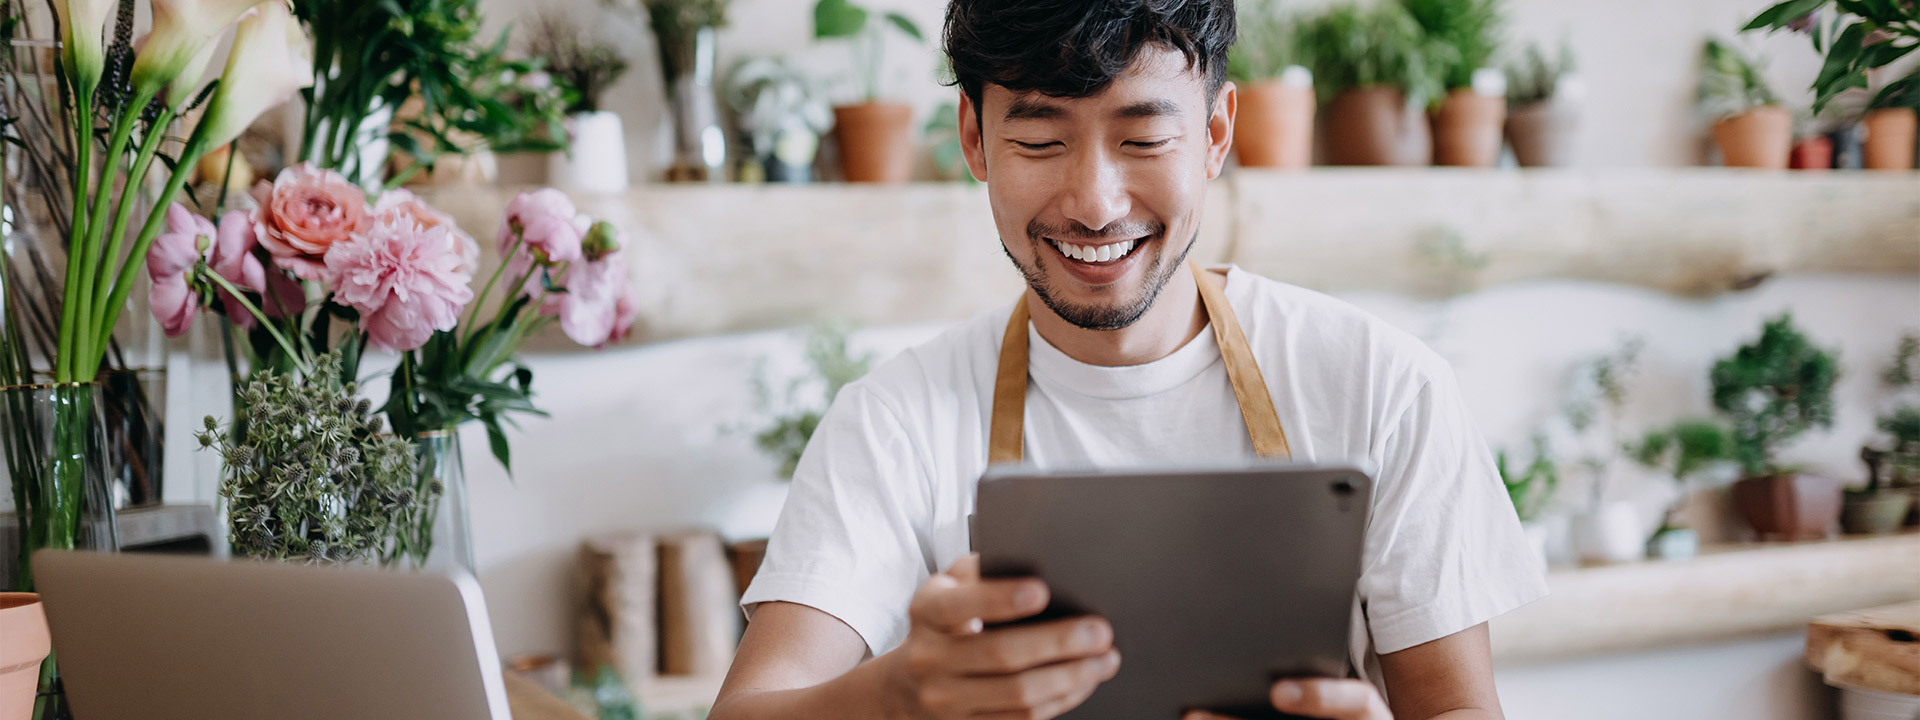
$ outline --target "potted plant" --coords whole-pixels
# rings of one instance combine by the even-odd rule
[[[36,593],[0,592],[0,638],[6,638],[0,645],[0,716],[11,718],[29,718],[35,705],[42,663],[51,652],[50,632],[43,607]]]
[[[1778,447],[1811,429],[1832,427],[1834,408],[1832,392],[1839,371],[1835,354],[1811,343],[1794,324],[1789,313],[1767,321],[1758,339],[1715,363],[1710,374],[1713,406],[1730,422],[1734,459],[1741,465],[1742,479],[1734,485],[1733,496],[1737,511],[1762,539],[1802,540],[1825,537],[1841,512],[1841,491],[1836,481],[1777,464],[1775,457]]]
[[[1871,74],[1903,58],[1920,46],[1920,5],[1908,2],[1858,2],[1827,0],[1785,0],[1758,14],[1742,31],[1764,30],[1769,33],[1786,30],[1808,35],[1816,51],[1823,56],[1822,69],[1813,82],[1815,112],[1850,90],[1871,88]],[[1866,168],[1906,170],[1913,169],[1916,126],[1916,108],[1920,108],[1920,69],[1883,86],[1868,105]]]
[[[1864,445],[1860,455],[1868,470],[1869,480],[1862,490],[1847,492],[1842,518],[1843,529],[1851,533],[1881,533],[1894,531],[1906,523],[1909,509],[1920,500],[1920,425],[1920,406],[1913,402],[1913,390],[1920,375],[1920,336],[1909,334],[1901,339],[1893,361],[1881,374],[1881,380],[1893,401],[1892,407],[1878,418],[1878,427],[1888,438],[1886,450]]]
[[[618,114],[603,108],[603,95],[628,69],[627,61],[613,44],[606,42],[559,11],[550,8],[539,15],[531,26],[527,47],[528,54],[544,60],[546,71],[566,88],[568,149],[549,155],[548,175],[551,184],[590,193],[613,194],[627,188],[629,179],[622,121]]]
[[[1491,168],[1500,156],[1506,113],[1504,74],[1488,67],[1499,48],[1503,22],[1501,0],[1400,0],[1428,36],[1446,93],[1432,114],[1434,153],[1434,165]]]
[[[1440,92],[1440,81],[1424,31],[1399,3],[1383,3],[1368,9],[1349,4],[1334,7],[1307,22],[1301,33],[1302,54],[1310,58],[1319,96],[1324,105],[1325,159],[1331,165],[1428,165],[1432,159],[1430,127],[1423,110]]]
[[[1704,49],[1698,98],[1701,110],[1712,125],[1712,133],[1726,166],[1771,169],[1786,169],[1792,144],[1793,116],[1766,83],[1753,62],[1731,46],[1716,40],[1708,40]]]
[[[1620,416],[1629,394],[1629,384],[1636,371],[1643,342],[1636,338],[1625,340],[1614,350],[1576,364],[1560,410],[1582,453],[1576,465],[1589,479],[1589,503],[1583,511],[1572,518],[1573,545],[1583,561],[1598,563],[1630,562],[1644,557],[1646,529],[1636,508],[1628,501],[1612,497],[1608,492],[1614,472],[1614,462],[1621,446]]]
[[[1302,54],[1301,26],[1297,18],[1281,11],[1276,0],[1259,0],[1243,10],[1239,17],[1239,37],[1229,56],[1228,75],[1236,84],[1238,103],[1233,142],[1240,166],[1299,170],[1311,165],[1316,105],[1310,61]]]
[[[1649,555],[1665,559],[1684,559],[1697,553],[1699,542],[1697,533],[1689,527],[1684,516],[1694,478],[1712,467],[1732,460],[1732,443],[1724,427],[1707,420],[1685,420],[1670,427],[1649,431],[1638,443],[1628,447],[1629,454],[1643,466],[1661,470],[1675,481],[1679,495],[1663,515],[1662,523],[1648,542]]]
[[[1523,469],[1510,469],[1508,453],[1503,449],[1496,455],[1496,466],[1530,545],[1543,567],[1547,562],[1547,530],[1540,522],[1541,514],[1551,502],[1559,481],[1558,467],[1551,456],[1549,443],[1544,435],[1534,437],[1533,460]]]
[[[1789,168],[1795,170],[1821,172],[1831,170],[1833,162],[1833,143],[1818,116],[1809,113],[1796,114],[1793,144],[1790,153]]]
[[[1560,167],[1572,164],[1573,142],[1579,123],[1579,107],[1584,95],[1584,87],[1574,75],[1575,60],[1570,47],[1563,43],[1556,58],[1550,60],[1539,45],[1528,45],[1506,69],[1508,113],[1506,135],[1520,167]]]
[[[832,126],[833,115],[818,85],[811,76],[778,58],[751,58],[740,62],[729,73],[722,87],[728,105],[736,114],[749,149],[748,158],[760,168],[761,174],[768,182],[811,183],[820,135]]]
[[[844,174],[848,182],[905,182],[910,178],[914,151],[911,105],[880,101],[879,74],[884,65],[883,54],[888,27],[918,42],[924,42],[924,35],[910,19],[900,13],[871,11],[844,0],[819,0],[814,9],[815,37],[820,40],[839,39],[848,41],[862,95],[859,104],[835,106],[834,110]]]

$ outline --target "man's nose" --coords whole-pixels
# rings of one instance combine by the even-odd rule
[[[1131,210],[1131,201],[1125,186],[1123,173],[1115,159],[1102,152],[1086,152],[1071,161],[1061,209],[1065,217],[1087,228],[1098,231],[1126,218]]]

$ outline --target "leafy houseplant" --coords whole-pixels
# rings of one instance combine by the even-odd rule
[[[1506,68],[1508,113],[1506,133],[1519,165],[1523,167],[1556,167],[1570,164],[1571,142],[1578,125],[1578,106],[1581,100],[1580,85],[1572,75],[1577,64],[1569,46],[1563,44],[1556,57],[1550,58],[1540,46],[1529,43]]]
[[[1746,26],[1745,31],[1788,29],[1808,35],[1816,51],[1824,56],[1822,68],[1813,83],[1816,113],[1847,91],[1872,89],[1872,74],[1904,58],[1920,46],[1920,7],[1911,2],[1890,0],[1876,2],[1820,0],[1787,0],[1765,10]],[[1869,169],[1912,170],[1918,112],[1920,108],[1920,66],[1899,78],[1885,83],[1875,93],[1864,121],[1867,131],[1864,164]]]
[[[756,446],[781,464],[780,477],[790,479],[811,437],[825,413],[842,388],[865,375],[874,361],[871,354],[854,355],[847,346],[851,327],[843,323],[829,322],[814,328],[807,337],[805,353],[809,374],[792,379],[777,395],[762,363],[752,381],[758,412],[770,416],[769,423],[755,434]]]
[[[1908,517],[1908,508],[1920,500],[1920,405],[1913,402],[1913,390],[1920,385],[1920,336],[1909,334],[1902,337],[1894,358],[1881,375],[1882,384],[1891,395],[1905,395],[1889,410],[1877,418],[1877,428],[1890,439],[1884,450],[1868,445],[1861,448],[1861,458],[1868,468],[1869,480],[1865,488],[1847,493],[1842,525],[1850,532],[1886,533],[1901,526]]]
[[[1698,96],[1699,107],[1712,126],[1713,136],[1721,151],[1725,166],[1773,169],[1786,169],[1791,149],[1793,118],[1761,76],[1755,63],[1733,47],[1717,40],[1708,40],[1704,47]]]
[[[1714,364],[1710,376],[1713,406],[1731,425],[1733,459],[1739,463],[1744,478],[1734,485],[1735,504],[1742,516],[1762,537],[1779,536],[1790,540],[1823,537],[1840,512],[1840,491],[1837,482],[1780,466],[1774,459],[1779,446],[1812,429],[1831,427],[1834,411],[1832,391],[1839,372],[1835,354],[1812,344],[1795,325],[1788,314],[1767,321],[1759,338]]]
[[[1435,62],[1433,46],[1422,29],[1400,3],[1382,3],[1369,9],[1350,4],[1335,6],[1308,20],[1302,30],[1300,42],[1303,54],[1312,60],[1312,70],[1327,116],[1327,161],[1334,165],[1425,165],[1431,162],[1431,131],[1422,109],[1443,93],[1441,66]]]
[[[1690,556],[1698,550],[1698,536],[1680,517],[1688,498],[1689,485],[1696,476],[1711,467],[1732,460],[1731,439],[1723,427],[1713,422],[1701,420],[1684,420],[1669,427],[1649,431],[1639,442],[1628,446],[1627,451],[1641,465],[1662,470],[1678,484],[1679,497],[1663,515],[1662,523],[1649,542],[1649,551],[1660,557],[1674,559]]]
[[[815,40],[843,40],[849,42],[862,99],[861,103],[834,107],[846,180],[853,182],[905,182],[910,176],[913,150],[911,105],[880,102],[880,80],[886,31],[890,28],[920,44],[925,38],[913,20],[896,12],[877,12],[858,6],[847,0],[820,0],[814,7]]]
[[[1435,164],[1447,166],[1493,167],[1502,149],[1502,130],[1507,116],[1502,77],[1488,67],[1500,48],[1504,21],[1500,0],[1402,0],[1410,14],[1426,33],[1447,94],[1439,103],[1433,118]]]
[[[818,84],[810,75],[778,58],[753,58],[741,61],[729,73],[723,86],[726,100],[737,116],[753,157],[760,165],[767,180],[778,182],[811,182],[820,135],[831,127],[833,115]]]
[[[549,155],[549,181],[560,186],[598,193],[615,193],[628,186],[628,170],[621,116],[602,108],[603,93],[628,69],[627,61],[613,44],[600,40],[561,12],[550,9],[539,15],[532,27],[527,43],[529,55],[544,59],[547,70],[567,89],[568,150]]]
[[[1301,41],[1302,25],[1298,17],[1280,10],[1277,0],[1259,0],[1244,7],[1238,18],[1239,36],[1229,55],[1228,75],[1237,85],[1238,111],[1234,127],[1234,148],[1241,166],[1298,169],[1311,165],[1315,103],[1312,72]]]

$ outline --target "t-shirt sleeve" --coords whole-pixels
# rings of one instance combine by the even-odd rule
[[[1467,411],[1450,370],[1435,357],[1436,367],[1385,437],[1379,457],[1373,509],[1365,539],[1365,563],[1359,589],[1377,653],[1387,654],[1436,640],[1487,621],[1547,594],[1542,565],[1533,555],[1497,471],[1490,450]]]
[[[822,420],[796,468],[790,492],[771,537],[762,566],[741,599],[749,617],[760,602],[784,601],[809,606],[840,619],[860,634],[876,657],[902,642],[908,629],[907,612],[912,596],[930,575],[923,542],[929,505],[926,478],[899,417],[871,390],[858,383],[844,388]]]

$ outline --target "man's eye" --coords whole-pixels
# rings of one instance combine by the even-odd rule
[[[1033,151],[1039,151],[1049,149],[1061,145],[1061,143],[1054,141],[1038,143],[1032,143],[1015,140],[1013,143],[1022,150]]]
[[[1140,149],[1150,149],[1159,148],[1164,146],[1171,142],[1173,138],[1169,137],[1154,141],[1131,141],[1124,143],[1127,146]]]

